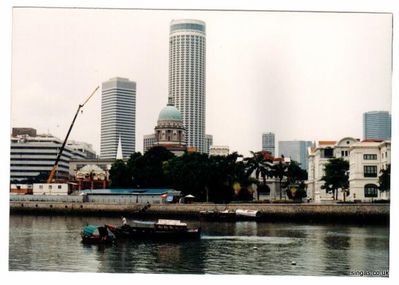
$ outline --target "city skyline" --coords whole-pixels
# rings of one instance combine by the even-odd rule
[[[137,82],[136,151],[142,150],[142,136],[151,133],[159,112],[166,103],[168,90],[168,41],[170,20],[190,18],[205,21],[207,28],[207,40],[206,133],[212,133],[214,145],[229,145],[230,149],[248,156],[249,150],[261,150],[260,136],[266,130],[274,130],[280,140],[336,140],[345,136],[362,138],[362,113],[374,110],[391,111],[391,14],[255,12],[185,11],[88,10],[74,9],[19,9],[14,10],[11,127],[34,127],[40,132],[48,131],[63,140],[75,109],[95,86],[112,77],[126,77]],[[91,143],[99,154],[100,108],[101,96],[97,93],[77,120],[70,138]],[[106,34],[113,45],[98,45],[97,40]],[[263,32],[245,32],[253,26],[261,28]],[[32,46],[29,56],[24,53],[24,46]],[[130,41],[124,36],[128,32],[134,35]],[[236,40],[244,35],[246,40]],[[64,112],[59,116],[59,106]],[[54,25],[45,25],[50,20]],[[49,49],[50,39],[54,44]]]

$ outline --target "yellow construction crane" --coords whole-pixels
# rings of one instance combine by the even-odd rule
[[[51,183],[55,174],[57,167],[63,151],[64,149],[70,133],[74,124],[78,114],[80,110],[91,98],[99,88],[99,86],[97,86],[93,92],[91,94],[84,102],[84,103],[79,105],[75,115],[69,128],[69,129],[58,154],[52,169],[47,180],[47,183]]]

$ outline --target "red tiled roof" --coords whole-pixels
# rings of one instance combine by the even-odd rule
[[[261,152],[257,152],[259,153],[263,156],[265,160],[273,161],[275,159],[274,156],[272,156],[270,152],[266,151],[259,151]]]
[[[318,141],[319,145],[335,145],[336,143],[336,141],[319,141],[319,143]]]

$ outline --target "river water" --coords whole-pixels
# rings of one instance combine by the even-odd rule
[[[97,272],[120,273],[155,273],[216,274],[287,275],[299,275],[312,276],[316,275],[333,276],[370,274],[375,276],[387,274],[389,267],[389,228],[385,226],[319,225],[279,223],[241,222],[230,223],[187,221],[190,226],[202,226],[202,236],[200,240],[179,242],[130,241],[117,243],[109,246],[83,245],[80,238],[80,229],[87,224],[103,224],[108,223],[119,224],[120,220],[116,218],[47,216],[11,215],[9,233],[9,271]]]

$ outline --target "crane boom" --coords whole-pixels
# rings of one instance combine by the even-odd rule
[[[57,156],[54,164],[47,180],[47,183],[51,183],[55,174],[57,167],[63,151],[64,149],[70,133],[72,129],[76,119],[80,110],[91,98],[99,88],[99,86],[97,86],[93,92],[91,94],[84,102],[83,104],[79,104],[78,108],[75,114],[73,119],[66,136],[61,147]]]

